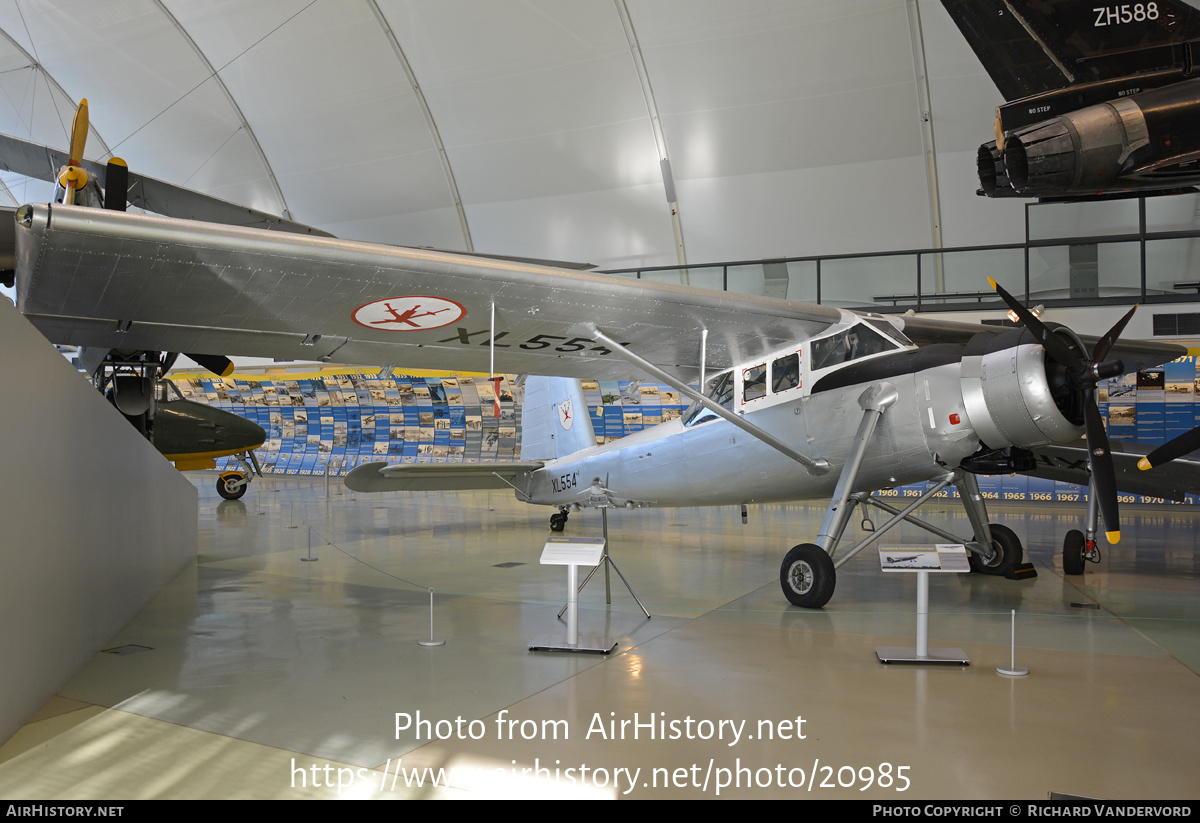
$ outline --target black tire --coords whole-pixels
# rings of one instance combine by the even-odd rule
[[[815,609],[821,608],[831,599],[836,583],[836,573],[832,559],[823,549],[813,544],[801,544],[792,548],[784,558],[780,571],[780,581],[783,592],[791,604],[804,608]]]
[[[1022,562],[1022,545],[1019,539],[1011,529],[999,524],[989,524],[992,537],[992,546],[995,553],[991,561],[987,562],[973,552],[969,556],[969,561],[972,571],[995,576],[1006,576]]]
[[[240,481],[245,479],[245,475],[239,472],[228,472],[223,474],[217,479],[216,488],[219,495],[226,500],[236,500],[245,495],[249,484],[245,483],[235,488],[231,488],[226,485],[227,481]]]
[[[1084,555],[1085,537],[1080,530],[1069,530],[1064,540],[1063,551],[1063,572],[1067,575],[1080,575],[1084,573],[1085,563]]]

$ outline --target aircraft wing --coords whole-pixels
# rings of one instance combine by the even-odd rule
[[[1138,461],[1155,447],[1136,443],[1109,441],[1116,477],[1116,486],[1119,491],[1182,501],[1186,494],[1200,492],[1200,460],[1194,455],[1176,459],[1170,463],[1143,472],[1137,468]],[[1023,474],[1087,486],[1089,481],[1086,447],[1081,440],[1078,446],[1056,445],[1033,448],[1038,467]]]
[[[707,329],[707,367],[711,372],[778,349],[826,329],[843,316],[836,308],[465,255],[52,204],[23,206],[17,213],[17,307],[54,343],[110,348],[189,352],[487,372],[493,332],[496,371],[609,379],[628,375],[631,367],[591,338],[591,324],[666,371],[690,381],[699,375],[702,329]]]
[[[998,335],[1010,331],[1015,327],[982,325],[938,318],[902,316],[903,334],[920,347],[948,343],[964,345],[978,334],[987,333]],[[1113,344],[1109,352],[1109,357],[1122,360],[1125,374],[1154,367],[1187,354],[1187,348],[1173,344],[1122,339]],[[1078,335],[1090,352],[1100,338],[1090,335]]]
[[[539,461],[503,462],[479,464],[388,464],[384,462],[376,462],[359,465],[345,476],[345,485],[351,490],[360,492],[474,490],[483,489],[511,489],[517,475],[534,471],[544,465]]]
[[[322,230],[169,183],[129,171],[126,198],[129,204],[155,213],[190,219],[321,236],[333,236]],[[68,153],[52,147],[0,133],[0,169],[21,174],[30,178],[54,182],[60,170],[69,163]],[[96,161],[83,160],[81,165],[91,177],[98,181],[100,188],[107,192],[107,165]]]

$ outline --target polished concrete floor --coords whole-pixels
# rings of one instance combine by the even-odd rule
[[[818,613],[788,607],[777,581],[781,556],[791,544],[812,540],[821,518],[819,503],[753,507],[744,526],[735,508],[617,511],[609,519],[612,554],[653,617],[647,621],[614,575],[610,608],[599,577],[585,589],[579,631],[618,643],[612,656],[527,651],[532,639],[566,632],[556,617],[566,585],[564,568],[538,565],[550,510],[521,505],[502,492],[355,495],[313,480],[257,481],[243,501],[220,501],[207,474],[194,474],[200,493],[200,557],[110,642],[135,653],[100,653],[0,751],[0,797],[49,799],[566,796],[1040,799],[1054,792],[1114,799],[1200,799],[1200,511],[1126,508],[1123,539],[1080,579],[1062,576],[1059,546],[1082,512],[1066,505],[994,506],[992,517],[1020,534],[1039,576],[1022,582],[970,575],[934,575],[930,587],[932,645],[962,648],[970,666],[881,665],[874,648],[914,644],[916,578],[879,572],[878,555],[870,548],[841,568],[833,601]],[[1011,679],[995,671],[1010,661],[1010,610],[1017,610],[1016,662],[1031,674]],[[572,514],[566,534],[599,535],[599,514]],[[967,530],[954,504],[940,501],[927,517]],[[888,535],[892,543],[928,543],[924,533],[907,526]],[[430,636],[429,588],[436,590],[433,633],[445,646],[417,645]],[[443,769],[448,786],[431,787],[428,768]]]

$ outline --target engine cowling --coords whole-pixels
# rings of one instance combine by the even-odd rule
[[[965,410],[972,426],[984,444],[994,450],[1011,446],[1028,447],[1077,439],[1083,434],[1081,413],[1073,407],[1072,393],[1065,390],[1063,375],[1052,361],[1048,361],[1044,350],[1028,330],[1016,330],[999,335],[981,334],[970,340],[964,351],[961,368],[961,387]],[[1061,328],[1054,333],[1067,335],[1075,345],[1082,346],[1075,337]]]
[[[1131,99],[1127,98],[1093,106],[1021,129],[1007,137],[1003,154],[1005,167],[1011,187],[1020,194],[1033,195],[1100,191],[1119,186],[1118,181],[1125,169],[1125,162],[1135,151],[1148,145],[1147,125],[1141,109]]]
[[[1017,195],[1031,197],[1090,195],[1108,191],[1173,188],[1200,182],[1200,125],[1200,81],[1189,80],[1085,107],[1005,132],[1002,151],[992,142],[978,149],[978,165],[981,187],[988,196]]]

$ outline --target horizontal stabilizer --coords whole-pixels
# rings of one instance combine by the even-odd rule
[[[361,492],[407,491],[447,491],[521,488],[524,484],[517,481],[518,476],[541,468],[542,462],[506,462],[471,464],[391,464],[376,462],[360,465],[345,476],[345,486],[351,490]]]

